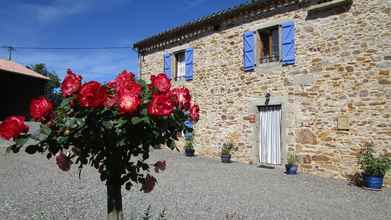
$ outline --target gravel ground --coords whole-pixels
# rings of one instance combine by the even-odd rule
[[[165,172],[156,175],[159,182],[154,191],[149,194],[140,193],[135,189],[131,192],[124,192],[123,200],[126,219],[138,219],[150,204],[155,217],[162,208],[167,211],[168,219],[186,220],[191,219],[279,219],[391,219],[391,189],[386,189],[381,192],[370,192],[354,186],[349,186],[346,182],[333,180],[302,174],[295,176],[285,176],[280,169],[266,169],[238,163],[223,164],[219,161],[200,157],[188,158],[179,153],[166,150],[155,150],[152,154],[152,161],[164,158],[167,162],[167,168]],[[4,154],[4,148],[0,149],[0,220],[37,219],[105,219],[106,211],[106,195],[105,186],[101,183],[94,169],[85,169],[80,180],[76,168],[71,172],[65,173],[57,169],[54,160],[47,160],[43,155],[11,154]],[[225,215],[237,216],[234,218],[226,218]]]

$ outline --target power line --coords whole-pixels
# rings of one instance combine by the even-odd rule
[[[30,47],[6,46],[2,46],[1,48],[5,49],[14,48],[12,49],[25,50],[109,50],[126,49],[133,49],[132,47],[128,46],[118,46],[100,47]]]

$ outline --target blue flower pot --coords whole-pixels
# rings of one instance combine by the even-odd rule
[[[185,154],[187,157],[191,157],[194,156],[194,149],[185,149]]]
[[[194,135],[190,132],[185,132],[184,134],[185,140],[191,140],[193,136]]]
[[[363,180],[364,186],[370,189],[379,190],[381,189],[383,185],[383,181],[384,177],[382,176],[372,176],[364,174],[363,176]]]
[[[296,175],[297,173],[298,166],[296,165],[286,165],[286,174],[289,175]]]
[[[231,161],[231,155],[221,155],[221,161],[224,163],[230,163]]]

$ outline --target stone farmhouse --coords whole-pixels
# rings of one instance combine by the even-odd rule
[[[201,119],[194,127],[194,146],[199,154],[218,158],[222,144],[230,140],[238,149],[232,154],[235,160],[251,164],[279,166],[287,162],[287,151],[294,151],[301,158],[300,171],[330,178],[348,179],[358,171],[357,158],[364,144],[371,141],[376,151],[391,156],[391,0],[259,0],[245,3],[207,16],[163,32],[135,43],[134,48],[139,52],[139,66],[142,79],[148,79],[151,74],[165,72],[176,85],[183,85],[191,89],[193,98],[201,107]],[[391,185],[390,174],[385,180],[386,185]]]

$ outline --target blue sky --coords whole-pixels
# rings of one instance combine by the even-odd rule
[[[107,1],[97,0],[0,0],[2,7],[0,11],[0,46],[8,45],[18,47],[95,47],[118,46],[130,46],[135,42],[139,40],[218,10],[223,9],[245,2],[245,0],[153,0],[113,0]],[[45,63],[49,69],[54,71],[62,78],[67,68],[71,68],[76,72],[82,74],[85,80],[95,80],[103,82],[111,79],[119,72],[125,69],[135,72],[138,70],[137,63],[137,54],[130,49],[121,50],[83,51],[68,50],[64,51],[54,50],[20,50],[13,52],[13,61],[27,65],[38,63]],[[8,58],[8,52],[4,49],[0,49],[0,58]]]

